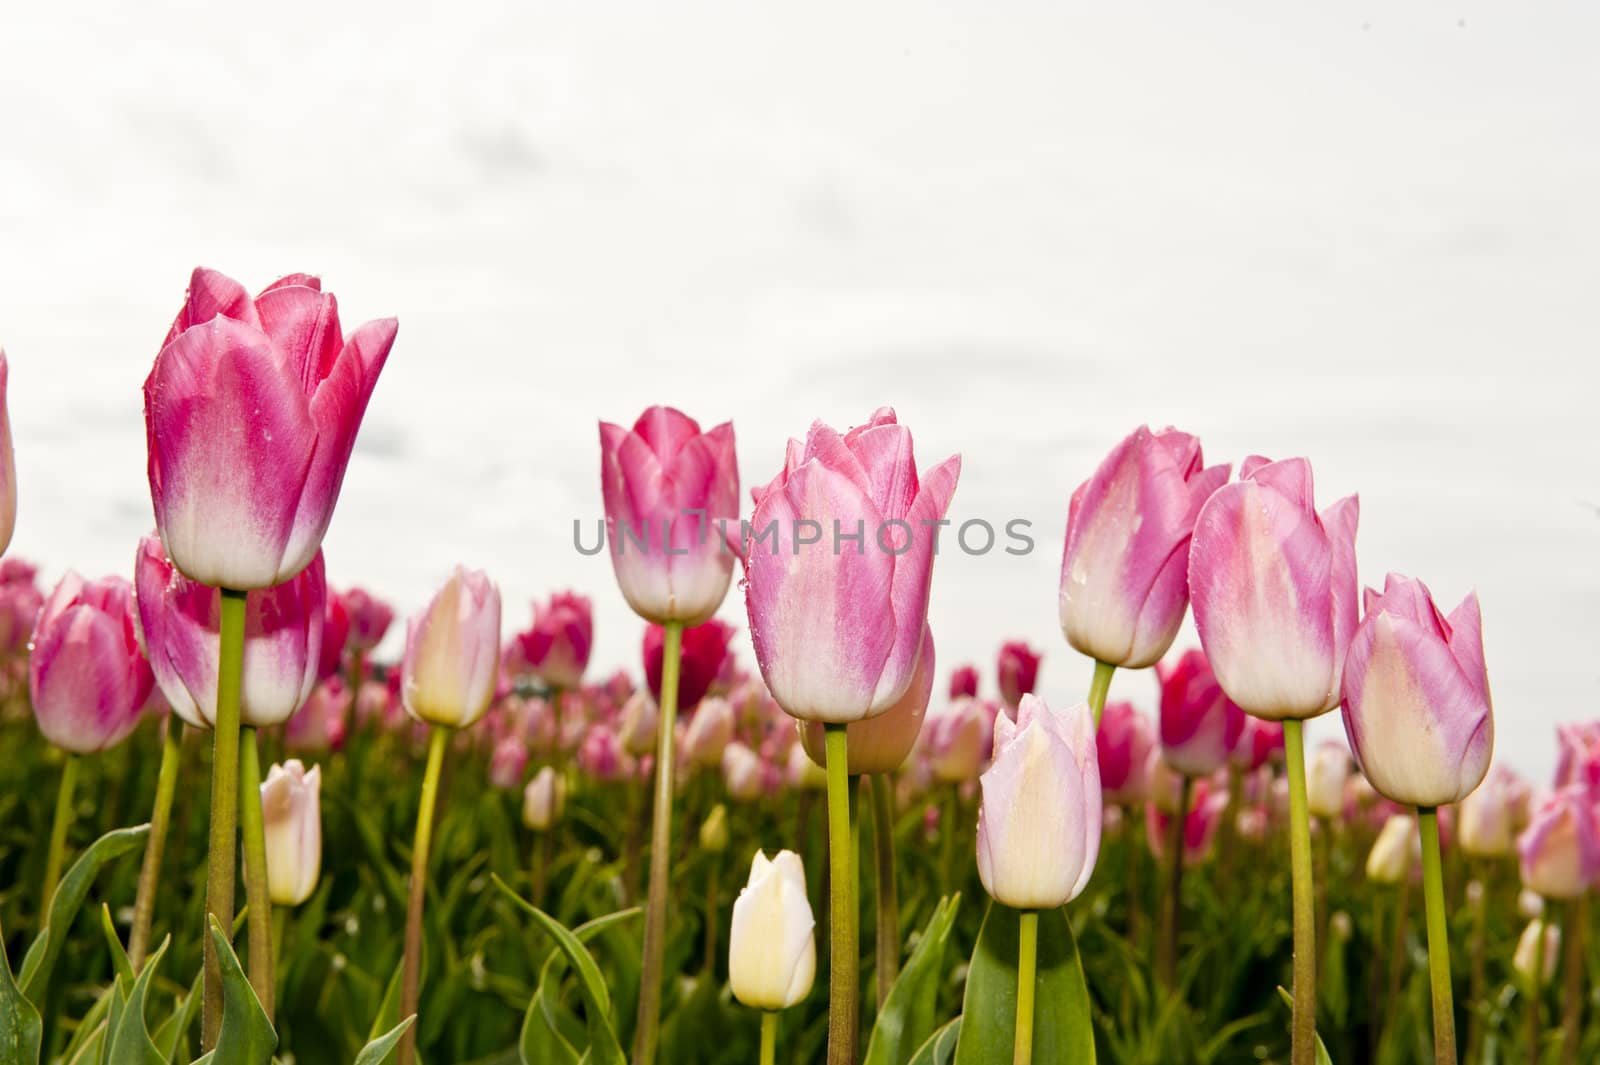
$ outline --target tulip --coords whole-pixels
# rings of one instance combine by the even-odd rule
[[[721,764],[725,787],[730,798],[740,802],[750,802],[761,798],[767,789],[767,773],[761,757],[742,742],[732,742],[724,749]]]
[[[715,618],[683,630],[681,660],[679,675],[677,709],[684,711],[692,710],[705,697],[729,655],[729,648],[735,629]],[[646,628],[643,644],[643,662],[649,689],[659,704],[664,661],[665,635],[662,626],[652,625]]]
[[[43,605],[35,629],[29,667],[31,703],[39,729],[49,742],[73,754],[89,754],[115,747],[134,730],[153,685],[153,676],[138,643],[133,590],[127,581],[114,576],[87,583],[74,573],[67,573]]]
[[[1217,682],[1202,652],[1190,649],[1171,667],[1158,662],[1157,673],[1161,683],[1160,732],[1164,760],[1175,769],[1189,777],[1207,776],[1225,764],[1244,727],[1244,713],[1229,700]]]
[[[139,629],[157,684],[176,714],[193,727],[210,730],[216,721],[221,630],[221,593],[215,588],[189,580],[168,561],[160,539],[148,535],[141,541],[134,568]],[[250,595],[246,602],[239,719],[245,727],[266,728],[285,723],[307,702],[320,673],[326,600],[324,566],[320,551],[304,569],[283,584]]]
[[[1200,864],[1210,856],[1217,834],[1229,805],[1229,797],[1226,791],[1216,787],[1207,778],[1193,782],[1191,798],[1184,822],[1183,835],[1183,867],[1188,868]],[[1163,811],[1156,803],[1148,803],[1145,809],[1147,841],[1152,854],[1160,863],[1168,860],[1168,841],[1173,832],[1174,813]]]
[[[272,904],[295,907],[309,899],[319,879],[322,848],[319,796],[320,786],[320,767],[313,767],[308,773],[300,761],[292,759],[283,764],[271,766],[260,791],[265,831],[269,893]]]
[[[25,578],[0,579],[0,658],[9,659],[26,653],[33,636],[34,626],[45,599],[30,574]],[[0,566],[15,560],[7,559]]]
[[[816,957],[813,914],[806,894],[806,882],[800,857],[786,849],[770,860],[759,850],[754,857],[749,879],[734,903],[729,958],[729,985],[733,994],[744,1006],[767,1011],[778,1011],[797,1004],[809,994],[815,977]]]
[[[682,755],[687,766],[715,767],[720,765],[723,752],[734,737],[735,727],[732,707],[725,699],[711,698],[702,701],[688,722],[681,746]]]
[[[235,280],[201,267],[194,272],[186,299],[144,385],[150,485],[160,536],[179,571],[201,584],[243,590],[263,589],[286,581],[312,562],[326,533],[367,403],[392,346],[397,327],[393,318],[368,323],[342,339],[335,300],[315,278],[297,274],[282,278],[252,299]]]
[[[552,689],[571,689],[579,686],[588,663],[593,640],[592,604],[589,599],[571,592],[553,594],[546,603],[536,605],[532,628],[517,637],[526,662],[536,676]]]
[[[902,765],[921,735],[923,721],[935,679],[935,655],[931,626],[925,626],[922,646],[913,680],[900,699],[883,714],[848,724],[848,773],[853,776],[895,772]],[[799,735],[807,754],[820,766],[826,766],[824,724],[816,721],[799,721]]]
[[[545,766],[529,781],[524,790],[523,819],[524,825],[533,831],[546,832],[560,820],[564,807],[566,788],[564,778],[549,766]]]
[[[616,732],[605,724],[596,724],[588,729],[577,751],[576,758],[579,768],[590,777],[603,782],[612,782],[629,775],[636,769],[636,762],[623,750]]]
[[[1560,954],[1561,932],[1560,927],[1540,919],[1533,919],[1525,928],[1519,937],[1514,954],[1513,965],[1516,972],[1531,985],[1542,987],[1550,983],[1554,976]]]
[[[328,588],[325,595],[325,609],[322,629],[321,652],[318,674],[318,680],[326,680],[337,674],[342,666],[344,652],[350,641],[351,629],[351,618],[343,596]]]
[[[526,743],[518,735],[507,736],[496,744],[491,755],[489,778],[494,787],[503,790],[512,790],[519,786],[528,763],[529,751]]]
[[[0,348],[0,556],[8,548],[14,532],[17,506],[14,454],[8,406],[8,385],[9,367],[4,350]]]
[[[1439,614],[1426,587],[1420,582],[1390,573],[1381,594],[1368,589],[1365,616],[1350,645],[1343,678],[1344,721],[1353,752],[1376,791],[1398,802],[1423,807],[1444,805],[1458,801],[1475,789],[1488,770],[1493,744],[1493,723],[1482,645],[1479,608],[1475,595],[1469,595],[1447,619]]]
[[[824,790],[827,785],[827,776],[825,770],[814,761],[800,743],[791,748],[787,757],[785,779],[788,786],[796,790]]]
[[[1517,841],[1523,884],[1544,897],[1566,900],[1579,898],[1592,888],[1600,877],[1600,820],[1587,794],[1580,786],[1569,786],[1544,798]]]
[[[1272,760],[1282,761],[1284,750],[1284,737],[1282,722],[1267,721],[1246,715],[1243,730],[1238,741],[1230,754],[1230,763],[1241,771],[1253,773]]]
[[[1420,849],[1416,820],[1410,814],[1394,814],[1384,824],[1368,855],[1366,873],[1368,879],[1378,883],[1398,884],[1408,876]]]
[[[952,701],[964,697],[976,697],[978,693],[979,681],[979,675],[977,670],[972,664],[963,664],[952,671],[950,679],[949,696]]]
[[[647,691],[637,691],[628,696],[620,712],[618,727],[619,738],[628,753],[637,757],[650,753],[656,746],[659,715],[656,702]]]
[[[394,611],[387,603],[358,587],[353,587],[343,594],[342,599],[350,619],[350,644],[361,653],[371,651],[380,643],[394,620]]]
[[[1307,777],[1307,797],[1311,815],[1327,820],[1338,819],[1343,809],[1345,783],[1350,773],[1350,757],[1345,747],[1336,741],[1327,741],[1320,745],[1309,762]]]
[[[1198,438],[1170,428],[1157,431],[1141,426],[1116,446],[1091,477],[1076,489],[1070,502],[1059,592],[1060,622],[1071,647],[1110,667],[1143,668],[1156,663],[1169,649],[1183,619],[1189,596],[1186,566],[1197,515],[1207,498],[1228,480],[1229,465],[1205,467]]]
[[[701,849],[713,854],[721,854],[728,848],[729,836],[728,817],[726,807],[718,802],[700,826],[698,837]]]
[[[1600,720],[1581,723],[1570,723],[1557,725],[1558,761],[1555,774],[1554,786],[1558,789],[1574,784],[1582,785],[1593,793],[1600,794]]]
[[[1023,641],[1012,641],[1003,645],[1000,651],[997,667],[999,688],[1006,707],[1014,711],[1022,696],[1033,692],[1036,685],[1041,656]]]
[[[1137,805],[1144,802],[1147,794],[1148,760],[1156,742],[1155,730],[1149,717],[1138,712],[1130,702],[1119,702],[1106,705],[1097,734],[1097,760],[1105,803],[1113,805]]]
[[[980,779],[982,797],[979,814],[977,856],[980,879],[993,899],[1017,910],[1039,910],[1063,905],[1081,893],[1093,873],[1098,855],[1102,819],[1100,783],[1092,715],[1085,703],[1057,714],[1040,699],[1030,695],[1021,700],[1015,725],[1005,714],[995,720],[995,761]]]
[[[866,424],[841,435],[819,421],[812,426],[804,443],[791,439],[783,471],[757,491],[746,560],[746,599],[756,656],[767,685],[787,713],[801,719],[843,724],[880,714],[896,703],[913,680],[926,619],[937,523],[944,517],[959,474],[959,456],[918,474],[910,432],[884,407]]]
[[[352,703],[352,698],[348,688],[341,679],[335,676],[316,686],[303,707],[289,719],[285,727],[284,738],[285,745],[290,751],[323,752],[342,748],[348,729],[347,720]]]
[[[935,778],[945,783],[960,784],[977,777],[993,746],[993,732],[997,719],[990,715],[978,699],[962,699],[954,702],[928,718],[924,733],[929,764]]]
[[[1464,853],[1475,858],[1498,858],[1514,856],[1516,852],[1516,829],[1526,810],[1527,798],[1526,786],[1512,771],[1501,769],[1490,773],[1479,787],[1462,799],[1458,807],[1460,845]]]
[[[498,668],[501,601],[498,588],[482,571],[469,571],[458,566],[427,607],[408,622],[402,672],[402,695],[406,711],[419,722],[459,729],[472,725],[485,714],[493,697]]]

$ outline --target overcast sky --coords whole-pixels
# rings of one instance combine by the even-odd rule
[[[734,419],[744,486],[770,479],[790,437],[818,416],[842,428],[891,403],[914,431],[924,465],[959,450],[966,463],[951,517],[1033,521],[1039,546],[1029,557],[941,555],[931,609],[942,667],[977,659],[990,691],[999,641],[1024,636],[1046,652],[1041,689],[1054,700],[1080,699],[1089,670],[1058,634],[1055,591],[1068,493],[1136,423],[1175,424],[1202,437],[1211,460],[1303,454],[1313,459],[1320,503],[1360,491],[1359,563],[1369,584],[1392,568],[1426,579],[1447,610],[1472,586],[1481,592],[1500,758],[1543,777],[1553,762],[1552,724],[1600,710],[1600,432],[1596,425],[1600,20],[1594,5],[1330,5],[1291,14],[1281,3],[1231,4],[1232,13],[1063,5],[891,4],[557,5],[456,0],[419,19],[393,4],[125,5],[102,1],[18,9],[0,31],[0,341],[9,351],[21,511],[13,551],[60,571],[129,572],[136,539],[151,526],[139,389],[197,262],[259,287],[286,271],[320,272],[348,322],[397,314],[401,335],[374,398],[327,545],[331,580],[372,586],[411,611],[458,560],[488,569],[506,589],[509,624],[523,624],[529,596],[572,585],[596,599],[599,667],[636,663],[640,631],[601,558],[574,553],[571,521],[599,514],[597,419],[630,422],[646,404],[672,402],[707,423]],[[1154,677],[1120,675],[1112,691],[1154,709]],[[723,615],[743,624],[737,591]],[[1341,735],[1335,714],[1314,735]]]

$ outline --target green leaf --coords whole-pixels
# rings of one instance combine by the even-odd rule
[[[550,952],[541,967],[539,984],[530,1001],[519,1038],[518,1049],[522,1065],[578,1065],[579,1054],[561,1033],[555,1014],[560,1009],[557,969],[564,956],[558,948]],[[636,908],[603,916],[578,927],[573,933],[580,942],[587,943],[602,932],[638,915],[640,910]]]
[[[142,846],[149,831],[148,824],[109,832],[94,843],[76,860],[62,879],[48,907],[45,927],[26,953],[19,976],[24,996],[35,1001],[41,997],[71,926],[102,866]]]
[[[116,979],[116,992],[107,1026],[101,1065],[165,1065],[166,1060],[149,1036],[145,1022],[145,1006],[150,983],[170,943],[169,936],[147,961],[137,978],[132,978],[131,967]],[[109,910],[106,914],[109,923]]]
[[[208,915],[209,933],[217,951],[222,970],[223,998],[222,1018],[215,1050],[211,1056],[213,1065],[270,1065],[277,1042],[276,1033],[239,963],[231,944],[213,915]]]
[[[1319,1034],[1316,1034],[1316,1059],[1317,1065],[1332,1065],[1332,1060]],[[1280,996],[1292,1012],[1294,1002],[1293,993],[1280,985],[1277,989]]]
[[[37,1065],[40,1058],[43,1025],[38,1012],[22,994],[15,981],[5,952],[3,936],[0,936],[0,1065]]]
[[[552,917],[520,898],[498,875],[494,874],[491,879],[502,892],[537,921],[545,932],[551,936],[578,975],[580,992],[584,1002],[590,1045],[582,1060],[595,1065],[627,1065],[610,1019],[611,1003],[602,975],[593,958],[577,937]]]
[[[358,1055],[354,1065],[378,1065],[386,1059],[404,1034],[417,1021],[414,1013],[389,1031],[368,1043]]]
[[[1096,1053],[1088,990],[1074,936],[1064,908],[1039,911],[1033,1058],[1034,1065],[1093,1065]],[[955,1057],[956,1065],[982,1065],[1013,1060],[1018,971],[1019,911],[991,902],[969,966],[962,1016],[963,1020]]]
[[[894,983],[874,1024],[863,1065],[903,1065],[925,1041],[934,1028],[933,1014],[943,973],[946,948],[959,908],[960,897],[958,893],[939,901],[906,965]]]
[[[184,1046],[184,1037],[192,1025],[202,999],[203,970],[195,976],[187,994],[174,1012],[157,1030],[154,1041],[164,1061],[171,1065],[176,1062],[180,1047]]]
[[[912,1058],[909,1065],[950,1065],[954,1060],[962,1026],[962,1017],[957,1017],[949,1022],[928,1038]]]
[[[115,926],[108,904],[102,903],[101,920],[102,931],[107,941],[112,956],[115,978],[125,978],[130,987],[136,978],[131,963]]]

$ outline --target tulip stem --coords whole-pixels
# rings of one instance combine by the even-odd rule
[[[1445,908],[1441,858],[1436,807],[1418,807],[1418,821],[1421,843],[1433,1019],[1435,1060],[1440,1065],[1455,1065],[1457,1059],[1449,949],[1449,939]]]
[[[1034,1016],[1038,927],[1038,911],[1023,911],[1020,915],[1019,932],[1017,997],[1013,1065],[1031,1065],[1033,1046]]]
[[[1545,979],[1548,909],[1548,903],[1545,911],[1535,918],[1538,928],[1534,953],[1534,965],[1530,975],[1525,1027],[1527,1047],[1527,1060],[1536,1061],[1540,1058],[1539,1049],[1542,1032],[1542,1001]]]
[[[1142,858],[1141,850],[1142,844],[1138,839],[1140,822],[1144,819],[1143,810],[1135,805],[1124,809],[1122,833],[1126,864],[1126,887],[1128,912],[1126,933],[1128,944],[1137,951],[1140,927],[1139,919],[1142,911],[1143,901],[1139,875]]]
[[[234,927],[236,878],[239,781],[240,704],[247,592],[223,588],[221,593],[218,682],[214,728],[206,910],[225,931]],[[214,1049],[222,1018],[222,979],[220,963],[212,937],[204,936],[204,980],[202,1050]]]
[[[1168,991],[1175,988],[1181,906],[1181,893],[1188,815],[1193,793],[1193,780],[1185,775],[1181,785],[1177,810],[1169,826],[1167,845],[1170,874],[1167,897],[1164,904],[1157,971],[1159,981]]]
[[[636,1028],[632,1060],[635,1065],[653,1065],[656,1056],[666,933],[666,909],[669,884],[674,764],[674,736],[677,710],[683,623],[671,620],[663,625],[664,634],[655,773],[655,788],[643,950]]]
[[[430,728],[427,759],[422,786],[412,859],[402,976],[402,995],[398,1016],[404,1018],[417,1014],[420,982],[424,903],[434,818],[444,758],[451,734],[447,728],[435,726]],[[416,1028],[414,1024],[402,1037],[397,1061],[406,1065],[414,1061]]]
[[[716,958],[719,923],[721,861],[713,861],[710,866],[707,883],[704,937],[704,973],[708,979],[714,980],[716,972]]]
[[[247,726],[241,729],[240,748],[240,820],[244,854],[245,882],[247,905],[248,969],[250,982],[269,1021],[273,1020],[275,1014],[271,915],[272,907],[267,870],[263,807],[260,794],[261,776],[257,729]]]
[[[1584,977],[1588,915],[1588,895],[1586,893],[1565,903],[1565,964],[1563,998],[1563,1041],[1560,1062],[1564,1065],[1576,1065],[1584,999],[1587,998]]]
[[[1469,994],[1468,1029],[1466,1061],[1479,1062],[1482,1039],[1482,1019],[1480,1015],[1486,983],[1486,945],[1488,898],[1491,877],[1483,875],[1474,881],[1479,889],[1472,901],[1472,925],[1471,970]],[[1480,867],[1478,871],[1485,874],[1490,871]]]
[[[893,833],[894,827],[892,782],[888,774],[875,774],[870,779],[871,800],[874,826],[874,850],[876,873],[876,921],[875,925],[876,1001],[880,1013],[898,974],[900,951],[899,920]]]
[[[63,764],[49,841],[40,904],[40,928],[45,927],[59,881],[63,864],[68,831],[74,818],[74,796],[81,765],[79,756],[67,752]]]
[[[1290,820],[1289,824],[1293,899],[1293,999],[1291,1030],[1291,1065],[1313,1065],[1315,1058],[1316,1028],[1315,910],[1302,720],[1284,720],[1285,749],[1289,780]]]
[[[1100,721],[1116,666],[1102,661],[1096,660],[1087,700],[1092,712],[1095,725],[1097,730]]]
[[[856,1050],[856,1018],[859,974],[858,917],[855,895],[855,865],[851,852],[853,834],[850,815],[851,782],[848,772],[847,725],[827,723],[825,729],[830,865],[830,985],[828,1065],[854,1065]]]
[[[162,724],[162,752],[147,844],[139,879],[128,950],[130,963],[136,973],[141,970],[148,948],[162,863],[179,773],[181,757],[181,725],[170,714]]]
[[[760,1065],[774,1065],[776,1056],[776,1044],[778,1029],[779,1013],[775,1011],[768,1011],[762,1013],[760,1055]]]

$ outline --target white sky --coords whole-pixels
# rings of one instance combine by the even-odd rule
[[[1309,454],[1323,500],[1360,490],[1362,578],[1395,568],[1427,579],[1447,609],[1472,585],[1482,593],[1500,757],[1542,776],[1553,761],[1552,723],[1596,714],[1600,685],[1600,433],[1596,429],[1599,15],[1591,5],[1330,5],[1292,13],[1279,3],[1234,4],[1234,13],[1051,5],[902,4],[536,5],[457,0],[419,19],[395,4],[129,5],[100,2],[18,8],[0,25],[0,341],[9,349],[22,511],[13,550],[60,570],[125,571],[150,518],[139,389],[196,262],[227,270],[254,288],[293,269],[321,272],[350,322],[396,313],[401,337],[375,397],[327,547],[334,582],[372,585],[410,611],[457,559],[490,569],[517,625],[527,596],[571,584],[597,600],[599,666],[636,663],[639,631],[601,558],[571,550],[571,519],[599,513],[596,419],[629,421],[649,402],[673,402],[708,423],[734,418],[745,485],[766,481],[813,416],[844,426],[891,402],[915,431],[924,463],[959,450],[967,463],[952,517],[1033,520],[1040,546],[1028,559],[942,557],[931,610],[942,666],[977,658],[991,687],[993,650],[1014,635],[1046,648],[1044,693],[1077,700],[1089,675],[1055,627],[1055,582],[1067,494],[1137,422],[1173,423],[1201,435],[1213,460]],[[1153,708],[1154,678],[1135,675],[1113,689]]]

